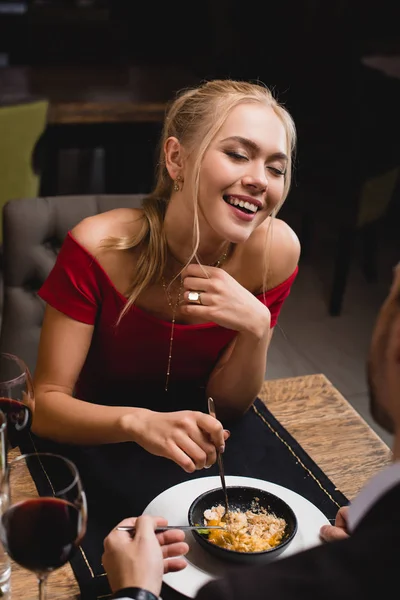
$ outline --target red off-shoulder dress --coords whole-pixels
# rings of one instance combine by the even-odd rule
[[[55,265],[39,292],[39,296],[51,306],[75,320],[95,326],[89,351],[76,385],[74,394],[80,399],[100,404],[141,406],[161,410],[170,410],[178,408],[192,408],[196,397],[204,391],[207,380],[219,357],[237,333],[212,322],[192,325],[184,324],[175,324],[168,395],[164,391],[172,323],[155,317],[134,305],[117,326],[117,320],[122,309],[127,300],[115,287],[97,260],[68,233],[57,258]],[[297,266],[292,275],[278,286],[256,297],[271,311],[271,327],[275,326],[283,303],[289,293],[298,271]],[[171,399],[177,396],[182,396],[177,406]]]

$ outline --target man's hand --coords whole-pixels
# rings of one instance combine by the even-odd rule
[[[348,509],[348,505],[340,508],[336,516],[335,525],[323,525],[320,529],[320,537],[322,541],[328,542],[346,539],[349,535],[347,525]]]
[[[167,520],[161,517],[153,517],[145,515],[140,517],[125,519],[118,525],[135,525],[136,530],[133,538],[129,532],[113,529],[104,541],[104,552],[102,558],[102,563],[107,573],[110,586],[113,592],[126,587],[138,587],[149,591],[159,597],[164,573],[179,571],[186,567],[186,560],[180,556],[187,554],[189,547],[184,541],[185,535],[182,530],[176,529],[155,534],[154,528],[167,525]]]

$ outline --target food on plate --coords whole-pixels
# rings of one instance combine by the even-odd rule
[[[226,549],[241,552],[258,552],[271,549],[280,544],[283,539],[286,528],[286,521],[263,508],[258,506],[256,498],[249,511],[229,511],[225,518],[225,508],[220,504],[204,511],[204,526],[224,526],[225,530],[208,530],[208,541]]]

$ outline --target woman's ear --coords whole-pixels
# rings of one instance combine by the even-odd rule
[[[171,179],[175,181],[179,174],[181,176],[184,166],[184,154],[182,146],[176,137],[169,137],[164,144],[165,164]]]

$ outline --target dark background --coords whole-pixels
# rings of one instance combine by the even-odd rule
[[[400,55],[400,3],[392,0],[291,0],[257,1],[217,0],[160,2],[128,0],[47,0],[21,2],[0,0],[0,56],[4,65],[92,65],[97,68],[108,65],[175,65],[187,68],[200,80],[218,77],[261,81],[269,86],[294,117],[298,133],[298,147],[294,165],[294,178],[289,200],[282,209],[283,218],[291,219],[293,213],[299,215],[299,225],[295,228],[302,241],[302,259],[306,258],[313,232],[324,221],[331,231],[337,231],[342,254],[336,261],[337,272],[344,273],[353,242],[353,232],[357,227],[358,203],[362,186],[369,179],[400,165],[400,79],[366,67],[362,58],[371,55]],[[400,216],[398,183],[395,192],[379,226],[381,231],[368,230],[365,238],[370,245],[367,263],[375,255],[377,235],[397,235]],[[138,180],[133,166],[135,159],[131,150],[128,156],[117,155],[121,177],[115,178],[116,187],[106,192],[146,192],[152,184]],[[137,131],[137,139],[156,139],[154,128],[149,134]],[[86,183],[80,188],[78,182],[75,193],[90,193]]]
[[[362,67],[361,58],[366,55],[400,53],[400,4],[386,0],[378,2],[331,0],[293,0],[268,2],[227,0],[204,0],[198,4],[177,0],[172,3],[128,0],[65,0],[16,2],[0,0],[0,9],[23,7],[18,14],[0,14],[0,52],[8,64],[53,65],[174,64],[188,67],[198,78],[227,77],[262,81],[271,87],[280,101],[285,103],[295,119],[300,134],[297,179],[314,177],[315,169],[324,168],[315,161],[326,163],[326,156],[335,161],[345,154],[356,177],[384,169],[399,160],[392,128],[397,128],[400,80],[394,80]],[[385,118],[391,131],[391,141],[380,156],[370,159],[365,147],[385,145]]]

